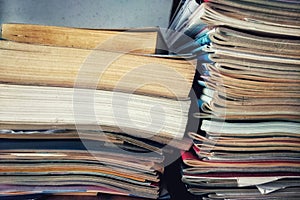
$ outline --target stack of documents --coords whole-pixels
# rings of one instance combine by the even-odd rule
[[[6,24],[2,26],[2,39],[0,42],[0,68],[1,72],[0,95],[0,166],[0,198],[30,198],[30,195],[54,195],[58,194],[79,195],[96,195],[102,193],[142,197],[154,199],[165,196],[161,180],[164,170],[164,153],[172,153],[174,147],[184,150],[189,148],[189,144],[184,137],[190,104],[189,93],[194,77],[195,69],[184,60],[161,57],[155,53],[158,34],[153,30],[135,30],[131,31],[111,30],[95,30],[20,24]]]
[[[183,174],[182,179],[190,192],[196,195],[202,195],[204,199],[299,199],[300,177],[300,85],[300,14],[300,6],[299,1],[263,0],[208,0],[198,5],[195,1],[190,0],[181,5],[170,26],[174,30],[188,35],[192,40],[181,41],[178,33],[168,33],[169,42],[174,49],[179,49],[183,53],[188,53],[198,58],[198,81],[200,89],[199,102],[200,112],[194,115],[202,121],[198,133],[188,133],[194,141],[193,150],[186,152],[182,152],[183,166]]]

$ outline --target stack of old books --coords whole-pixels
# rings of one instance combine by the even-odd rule
[[[184,137],[190,104],[189,94],[196,69],[184,60],[155,55],[158,32],[154,30],[96,30],[17,24],[2,24],[2,40],[0,40],[0,100],[1,104],[0,113],[0,160],[1,164],[0,175],[0,196],[4,198],[21,195],[54,194],[74,194],[95,195],[97,192],[151,198],[161,197],[162,187],[160,177],[164,170],[164,152],[170,153],[173,147],[186,150],[190,147]]]
[[[294,199],[299,199],[300,177],[300,70],[300,5],[298,0],[285,1],[277,0],[208,0],[199,5],[194,1],[190,0],[185,2],[178,11],[171,27],[177,32],[183,31],[195,41],[177,41],[178,36],[174,34],[169,34],[169,42],[174,48],[181,49],[184,53],[191,52],[198,58],[199,84],[202,88],[198,104],[202,111],[194,115],[202,120],[202,124],[198,133],[188,133],[194,140],[193,150],[181,153],[184,164],[182,179],[192,194],[201,196],[205,199]]]

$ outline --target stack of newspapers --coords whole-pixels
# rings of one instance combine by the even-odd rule
[[[189,150],[189,139],[184,137],[190,105],[189,95],[196,67],[182,59],[174,59],[156,54],[156,46],[159,35],[157,30],[152,29],[130,30],[96,30],[22,24],[2,24],[2,40],[0,40],[0,138],[0,198],[30,198],[34,195],[66,194],[71,195],[96,195],[102,193],[142,197],[154,199],[165,196],[160,177],[164,171],[164,153],[171,153],[174,149]]]
[[[198,132],[188,133],[194,142],[192,150],[182,152],[183,165],[182,176],[182,181],[187,185],[188,191],[205,199],[224,199],[228,200],[247,199],[299,199],[300,179],[300,33],[300,2],[296,0],[285,1],[281,0],[207,0],[201,3],[192,0],[188,0],[180,4],[170,26],[174,32],[168,35],[169,43],[172,48],[179,49],[183,53],[189,53],[198,59],[198,77],[199,105],[201,112],[195,113],[195,117],[201,119],[201,126]],[[184,40],[178,36],[181,31],[194,41]]]

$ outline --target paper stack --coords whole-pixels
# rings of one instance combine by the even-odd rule
[[[198,58],[199,86],[202,87],[199,102],[201,113],[195,113],[195,117],[202,119],[202,125],[198,132],[189,134],[194,140],[194,145],[191,151],[181,153],[184,163],[182,181],[187,184],[188,190],[195,195],[200,195],[205,199],[299,199],[300,177],[300,114],[299,110],[300,100],[300,22],[300,6],[299,1],[263,0],[208,0],[199,5],[194,1],[185,1],[171,25],[175,31],[182,31],[187,35],[194,39],[194,42],[185,42],[177,40],[176,34],[169,35],[169,43],[176,49],[180,48],[183,53],[191,52]]]
[[[164,153],[172,151],[173,147],[184,149],[190,148],[184,138],[190,104],[189,93],[194,76],[195,68],[183,60],[166,58],[155,55],[157,31],[150,30],[137,30],[126,32],[118,30],[95,30],[16,24],[7,24],[2,26],[2,36],[4,40],[0,40],[0,68],[1,72],[0,97],[0,138],[1,169],[0,174],[0,196],[4,198],[29,198],[33,195],[55,194],[82,195],[95,195],[99,192],[113,194],[151,198],[164,197],[161,180],[164,169]]]

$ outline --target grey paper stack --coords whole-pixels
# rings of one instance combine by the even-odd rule
[[[187,186],[188,191],[200,198],[210,200],[222,199],[226,200],[249,199],[299,199],[300,175],[300,84],[300,2],[295,0],[289,1],[276,0],[272,1],[264,0],[206,0],[199,5],[194,1],[185,1],[169,28],[182,32],[191,38],[192,42],[175,33],[168,35],[170,46],[198,59],[199,107],[202,111],[193,115],[202,122],[198,132],[189,132],[190,137],[194,140],[193,150],[182,152],[183,165],[182,170],[182,180]]]

